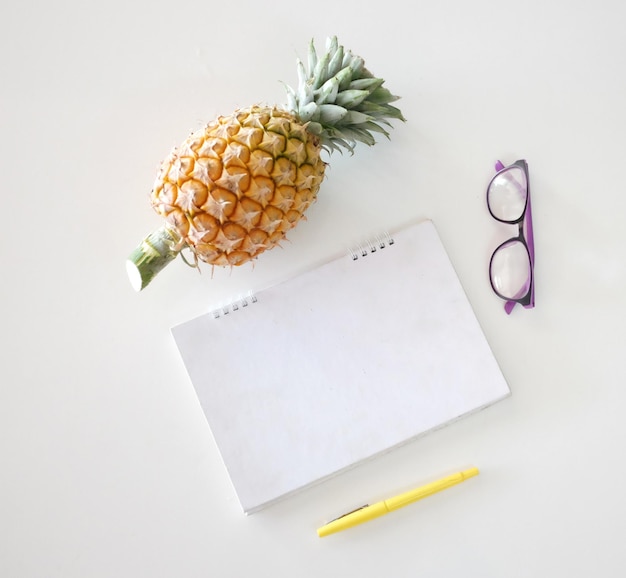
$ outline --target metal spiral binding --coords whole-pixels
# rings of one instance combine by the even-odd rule
[[[395,242],[392,236],[387,232],[376,236],[372,239],[367,240],[366,242],[350,249],[350,254],[353,260],[357,260],[375,252],[380,249],[381,250],[394,244]]]
[[[251,291],[246,295],[238,298],[234,300],[223,306],[219,307],[212,311],[212,316],[216,319],[229,314],[237,311],[241,308],[247,307],[251,304],[257,303],[258,299]]]

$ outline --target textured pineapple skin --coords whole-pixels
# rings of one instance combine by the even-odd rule
[[[154,208],[200,260],[213,265],[224,266],[241,265],[277,245],[300,220],[308,207],[315,201],[326,167],[320,156],[322,148],[319,138],[309,133],[293,114],[275,107],[255,106],[235,111],[232,115],[218,118],[202,129],[191,134],[178,148],[174,149],[161,166],[151,193],[151,202]]]

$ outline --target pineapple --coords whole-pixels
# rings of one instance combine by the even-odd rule
[[[401,111],[390,104],[398,99],[382,86],[384,81],[375,77],[365,68],[363,59],[345,50],[334,37],[327,40],[325,52],[319,57],[312,40],[309,47],[307,68],[301,61],[297,62],[299,82],[297,90],[287,86],[287,107],[255,105],[218,118],[192,134],[164,160],[159,171],[150,196],[152,206],[164,219],[163,226],[146,237],[127,259],[127,270],[133,287],[138,291],[146,287],[156,274],[179,254],[190,265],[197,267],[199,261],[218,266],[231,266],[244,264],[277,245],[302,218],[308,207],[315,201],[327,166],[321,156],[323,151],[347,150],[352,152],[357,142],[374,145],[374,132],[389,136],[383,125],[390,126],[390,119],[404,120]],[[189,249],[193,262],[184,257],[182,249]]]

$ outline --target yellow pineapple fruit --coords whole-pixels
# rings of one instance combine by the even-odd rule
[[[165,159],[158,173],[150,198],[153,207],[164,219],[164,225],[146,237],[128,258],[127,269],[133,288],[142,290],[157,273],[186,248],[190,250],[196,267],[199,261],[220,266],[241,265],[276,246],[299,221],[316,197],[324,176],[326,164],[321,157],[322,152],[345,149],[352,151],[357,142],[374,145],[373,132],[389,135],[382,125],[390,125],[389,119],[404,120],[399,109],[389,104],[398,99],[382,86],[383,80],[375,77],[365,68],[363,59],[344,50],[335,37],[327,41],[326,51],[319,58],[312,41],[309,47],[308,69],[298,60],[299,84],[297,90],[287,86],[288,104],[286,108],[259,105],[235,111],[232,115],[219,117],[202,129],[194,132]]]

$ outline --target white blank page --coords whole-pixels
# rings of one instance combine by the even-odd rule
[[[257,302],[217,319],[210,313],[176,327],[172,331],[244,511],[249,513],[283,496],[502,399],[510,392],[431,221],[426,221],[394,234],[393,243],[353,260],[350,254],[256,294]]]

